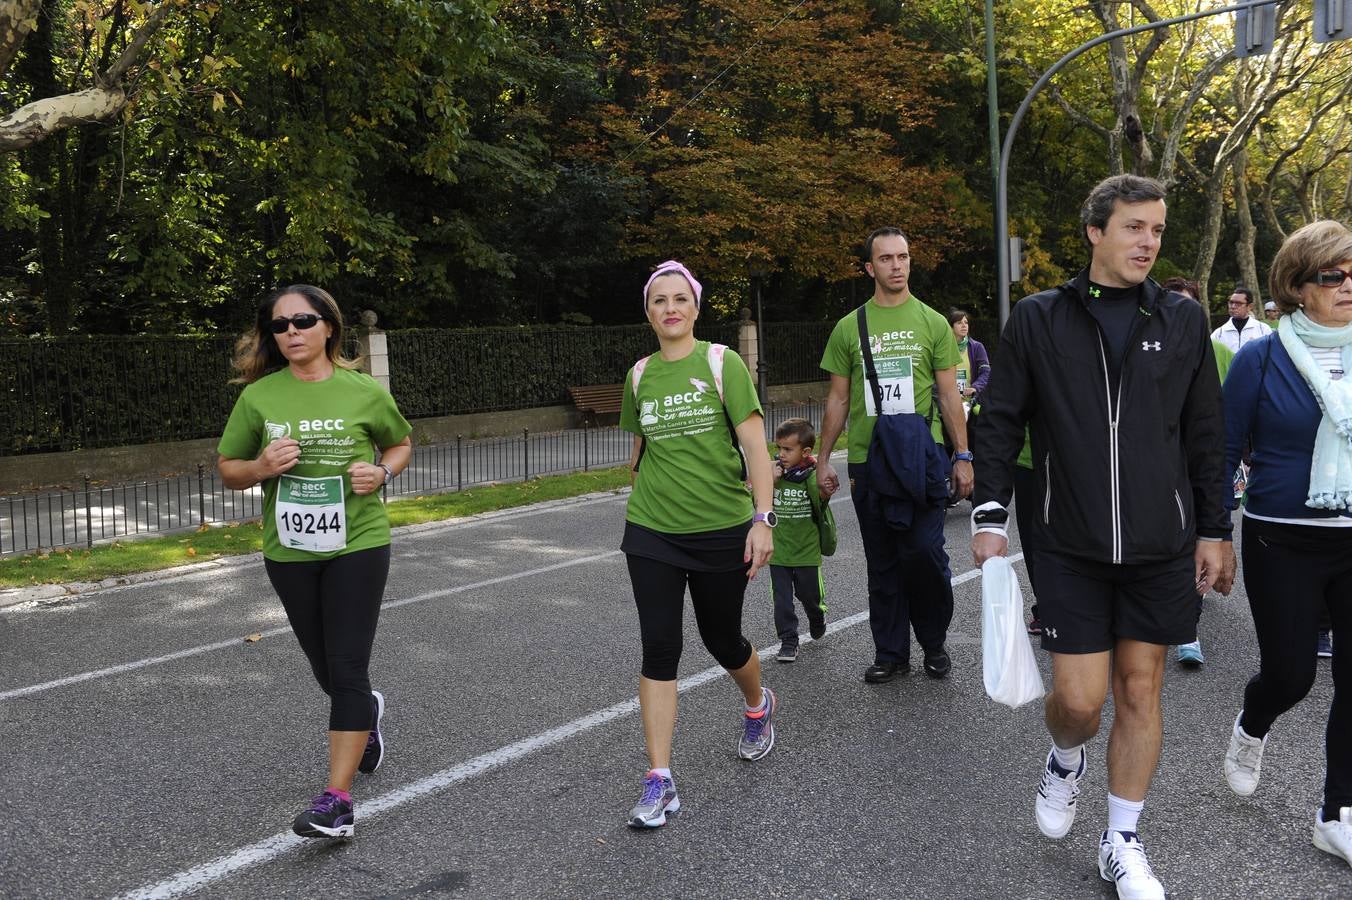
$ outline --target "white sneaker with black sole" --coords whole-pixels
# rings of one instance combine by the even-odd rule
[[[1040,782],[1036,803],[1036,820],[1040,831],[1049,838],[1060,839],[1070,831],[1076,815],[1076,800],[1080,791],[1079,781],[1083,778],[1086,767],[1086,752],[1081,747],[1081,757],[1077,772],[1065,772],[1055,760],[1054,751],[1049,751]]]
[[[1251,737],[1243,732],[1239,724],[1243,714],[1241,709],[1232,728],[1229,746],[1223,762],[1224,776],[1231,790],[1238,795],[1247,797],[1253,794],[1258,786],[1261,770],[1262,756],[1265,748],[1266,736],[1261,739]]]
[[[1165,890],[1152,871],[1143,846],[1135,832],[1105,831],[1101,836],[1098,859],[1099,872],[1103,880],[1114,883],[1119,900],[1165,900]]]

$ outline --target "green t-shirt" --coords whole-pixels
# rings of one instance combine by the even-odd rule
[[[288,367],[268,375],[245,387],[233,408],[217,448],[221,456],[232,459],[255,459],[272,440],[288,436],[299,442],[302,452],[296,465],[281,476],[264,481],[264,557],[275,562],[310,561],[387,545],[390,541],[390,525],[379,490],[364,496],[354,495],[347,469],[352,462],[375,462],[375,450],[400,443],[412,431],[388,391],[368,375],[336,366],[332,377],[316,383],[298,380]],[[287,522],[278,524],[279,487],[282,503]]]
[[[723,366],[724,395],[728,416],[724,412],[708,360],[708,342],[698,341],[690,355],[671,363],[657,354],[651,355],[640,378],[637,400],[633,388],[633,369],[626,375],[620,420],[621,429],[646,438],[646,445],[627,507],[626,520],[661,533],[688,534],[725,529],[748,522],[754,511],[752,499],[741,476],[742,460],[729,432],[728,417],[735,425],[762,411],[751,376],[743,360],[733,350],[725,350]]]
[[[945,317],[913,297],[897,307],[880,307],[873,298],[867,302],[866,312],[870,345],[878,377],[884,392],[884,413],[912,412],[930,418],[935,371],[956,367],[959,361],[957,342]],[[872,394],[865,378],[856,319],[858,311],[852,311],[838,322],[830,336],[820,365],[826,372],[850,378],[848,461],[854,463],[866,461],[876,415]]]
[[[821,502],[816,473],[811,471],[806,481],[797,483],[777,478],[774,490],[774,510],[778,519],[774,534],[774,552],[769,564],[776,566],[797,567],[821,566],[822,562],[818,527],[813,515],[813,495]]]

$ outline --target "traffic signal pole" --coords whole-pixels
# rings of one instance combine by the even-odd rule
[[[1083,44],[1066,54],[1045,72],[1032,87],[1012,117],[1001,148],[996,190],[996,214],[998,283],[998,312],[1001,329],[1009,318],[1011,273],[1008,235],[1008,168],[1014,140],[1020,125],[1032,103],[1055,74],[1083,53],[1101,44],[1122,37],[1172,26],[1190,21],[1231,12],[1252,11],[1259,7],[1275,5],[1279,0],[1249,0],[1249,1],[1211,10],[1207,10],[1118,30],[1097,37]]]

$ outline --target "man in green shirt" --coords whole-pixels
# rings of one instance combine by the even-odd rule
[[[935,412],[932,388],[936,386],[944,426],[956,452],[951,474],[959,497],[968,496],[973,484],[972,454],[968,450],[966,426],[955,375],[960,353],[946,317],[916,299],[908,287],[911,261],[908,238],[898,228],[884,227],[870,234],[864,245],[865,268],[876,284],[872,299],[840,320],[829,338],[820,366],[832,376],[821,432],[822,442],[817,468],[819,482],[828,495],[839,488],[839,480],[829,458],[849,416],[848,473],[868,568],[870,622],[875,644],[875,661],[864,672],[865,681],[878,684],[909,670],[911,628],[924,651],[926,673],[940,679],[952,668],[944,643],[954,607],[948,558],[944,548],[944,503],[915,502],[908,524],[900,525],[884,513],[877,490],[871,490],[868,463],[878,416],[914,416],[926,433]],[[878,382],[876,391],[866,376],[858,317],[862,311],[866,320],[868,344]],[[943,457],[936,463],[946,475],[949,461],[928,436],[925,458]],[[909,473],[924,482],[925,473]]]

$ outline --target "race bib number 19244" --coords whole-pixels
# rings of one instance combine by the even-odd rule
[[[330,552],[344,549],[346,544],[345,490],[342,476],[309,478],[285,475],[280,476],[276,507],[276,521],[280,543],[283,547],[313,552]]]

